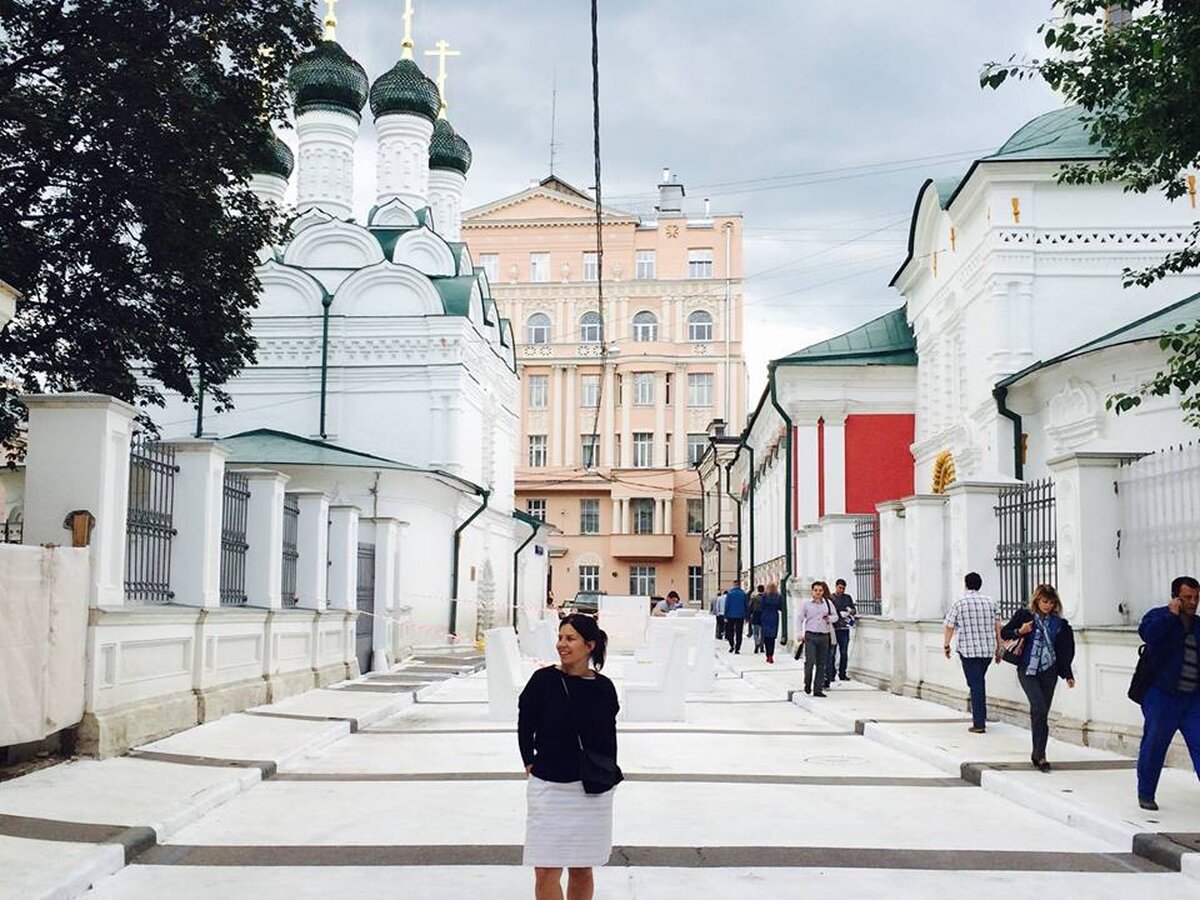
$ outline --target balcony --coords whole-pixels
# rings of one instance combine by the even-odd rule
[[[613,558],[632,559],[668,559],[674,556],[673,542],[675,537],[671,534],[613,534],[611,538],[610,551]]]

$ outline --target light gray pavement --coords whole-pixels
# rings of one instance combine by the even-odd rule
[[[736,891],[800,891],[818,878],[822,890],[848,897],[902,898],[964,893],[998,900],[1016,893],[1060,891],[1093,898],[1164,900],[1200,896],[1200,853],[1184,853],[1187,835],[1200,832],[1200,790],[1192,773],[1168,770],[1160,794],[1164,810],[1152,818],[1136,808],[1128,759],[1055,742],[1049,756],[1061,765],[1048,775],[1028,769],[1028,732],[1009,725],[970,736],[963,711],[887,694],[852,682],[836,684],[824,700],[800,694],[800,666],[781,654],[773,667],[747,649],[737,657],[719,651],[722,672],[712,694],[690,695],[686,722],[621,724],[621,760],[628,777],[616,794],[613,861],[597,874],[598,898],[733,896]],[[395,691],[409,676],[394,673],[305,695],[210,723],[148,746],[129,758],[65,764],[0,785],[0,899],[221,900],[364,896],[530,898],[532,874],[519,865],[524,826],[524,785],[513,725],[487,720],[485,673],[433,676],[417,690]],[[476,662],[429,653],[420,668],[469,673]]]

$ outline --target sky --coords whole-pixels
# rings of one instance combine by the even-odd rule
[[[998,91],[980,89],[977,75],[985,62],[1040,50],[1035,28],[1051,14],[1050,0],[747,0],[599,0],[599,30],[602,186],[606,204],[648,213],[663,166],[670,167],[692,197],[711,197],[713,212],[744,215],[746,351],[752,398],[762,389],[767,361],[847,330],[899,306],[902,298],[886,284],[904,259],[911,209],[924,178],[959,175],[971,160],[994,150],[1029,119],[1062,104],[1043,82],[1011,82]],[[556,174],[582,189],[593,185],[590,0],[414,0],[414,36],[418,61],[436,77],[436,60],[421,55],[442,38],[463,54],[449,61],[448,117],[474,150],[466,206],[476,206],[518,191],[549,174],[552,97],[556,90]],[[337,39],[376,78],[393,65],[401,53],[403,0],[339,0]],[[363,216],[373,200],[373,165],[358,165],[355,212]],[[358,160],[374,160],[374,135],[368,108],[364,117]]]

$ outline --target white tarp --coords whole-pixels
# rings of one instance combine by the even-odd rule
[[[89,561],[88,550],[10,545],[0,545],[0,746],[37,741],[61,729],[77,724],[82,718],[84,707]]]

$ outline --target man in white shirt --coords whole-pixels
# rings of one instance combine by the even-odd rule
[[[982,583],[982,577],[973,572],[966,574],[964,581],[966,592],[952,605],[945,618],[944,644],[943,648],[946,659],[950,659],[952,638],[956,637],[957,649],[970,693],[973,724],[968,730],[973,733],[984,733],[986,729],[986,692],[985,679],[988,666],[993,661],[1000,663],[1002,648],[1000,634],[1001,624],[994,599],[979,593]]]

